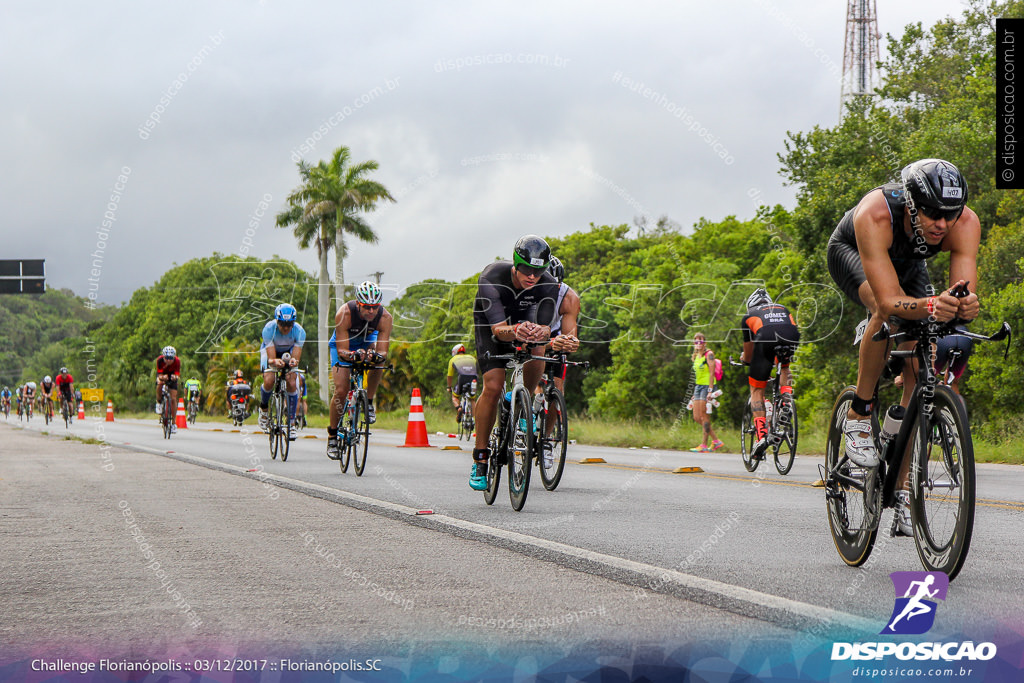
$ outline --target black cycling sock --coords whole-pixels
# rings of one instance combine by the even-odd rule
[[[855,394],[851,404],[851,409],[859,415],[865,417],[871,415],[872,403],[873,399],[868,399],[866,400],[861,398]]]
[[[482,449],[474,448],[473,453],[473,458],[475,462],[486,462],[490,454],[490,449]]]
[[[334,437],[336,437],[338,433],[338,429],[329,427],[327,429],[329,436]]]

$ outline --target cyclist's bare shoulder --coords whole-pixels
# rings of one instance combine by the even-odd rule
[[[892,217],[887,203],[881,190],[877,189],[867,194],[858,204],[854,211],[853,220],[859,250],[862,254],[866,251],[887,251],[892,244]]]
[[[949,251],[976,256],[980,245],[981,233],[980,219],[976,213],[968,207],[964,207],[963,213],[950,229],[942,244],[942,251]]]

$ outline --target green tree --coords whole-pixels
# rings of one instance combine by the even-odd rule
[[[259,388],[262,384],[263,375],[260,368],[260,343],[240,337],[223,342],[219,351],[213,355],[208,365],[203,387],[206,407],[210,413],[227,414],[227,396],[226,387],[228,379],[234,376],[235,370],[242,369],[245,378],[249,381],[255,397],[259,400]]]
[[[330,249],[335,249],[336,271],[335,285],[338,307],[344,299],[344,283],[343,263],[347,253],[345,235],[350,234],[365,242],[377,243],[378,236],[360,214],[374,210],[381,200],[396,201],[382,184],[367,178],[368,174],[378,169],[378,162],[371,160],[352,165],[349,147],[341,146],[335,150],[329,162],[321,161],[313,167],[304,161],[297,162],[302,184],[287,196],[288,207],[276,216],[276,227],[291,227],[301,249],[309,248],[312,243],[316,246],[320,265],[317,327],[320,398],[327,401],[327,386],[328,350],[324,341],[330,337],[328,329],[335,318],[330,310],[327,269],[327,254]]]

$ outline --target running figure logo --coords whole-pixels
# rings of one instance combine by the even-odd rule
[[[925,633],[931,628],[934,622],[937,604],[936,600],[945,600],[949,582],[948,576],[943,572],[904,571],[890,573],[896,596],[894,608],[888,624],[880,633],[908,635]]]

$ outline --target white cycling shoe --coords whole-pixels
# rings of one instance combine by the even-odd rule
[[[870,419],[854,420],[847,419],[844,427],[845,445],[845,452],[849,459],[859,467],[868,468],[878,467],[879,460],[871,432],[871,424]]]
[[[897,536],[913,537],[913,527],[909,507],[910,503],[908,491],[903,490],[896,492],[897,504],[895,508],[895,530]]]

